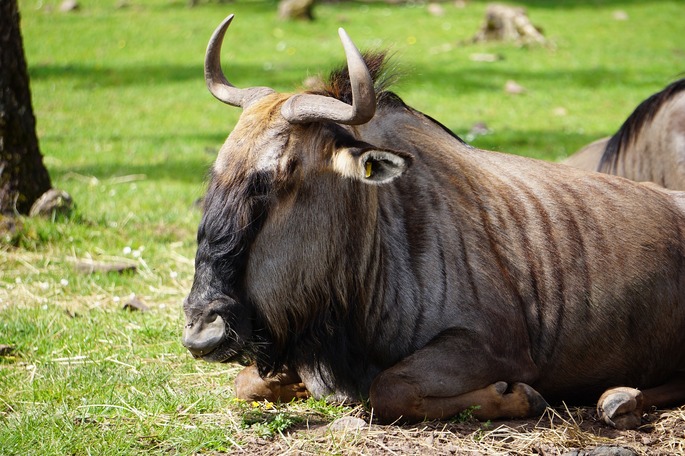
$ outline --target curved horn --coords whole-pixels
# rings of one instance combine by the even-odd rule
[[[305,123],[317,121],[328,120],[347,125],[360,125],[369,121],[374,116],[376,107],[376,98],[372,79],[368,69],[361,55],[345,31],[341,27],[338,32],[346,54],[352,94],[352,106],[332,97],[310,94],[300,94],[292,96],[282,107],[281,113],[290,123]]]
[[[220,54],[222,44],[226,31],[235,16],[231,14],[216,28],[209,41],[205,57],[204,70],[206,84],[211,94],[221,101],[233,106],[245,108],[250,104],[260,98],[274,92],[272,89],[265,87],[257,87],[245,89],[239,89],[232,85],[226,78],[221,68]]]

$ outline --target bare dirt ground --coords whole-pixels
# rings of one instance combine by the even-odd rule
[[[685,454],[685,408],[667,411],[653,411],[644,415],[642,427],[637,430],[621,431],[610,428],[598,421],[594,408],[550,408],[542,418],[531,420],[500,421],[485,423],[470,420],[462,423],[444,422],[428,422],[411,426],[383,426],[375,424],[364,410],[355,411],[353,417],[362,419],[360,427],[333,431],[329,424],[312,420],[270,439],[248,438],[233,454],[268,455],[319,455],[323,454],[364,455],[552,455],[579,456],[680,455]]]

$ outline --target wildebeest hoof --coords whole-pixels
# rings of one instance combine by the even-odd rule
[[[549,405],[542,395],[533,388],[527,384],[521,382],[512,384],[511,393],[525,397],[529,407],[529,416],[537,416],[542,415]]]
[[[280,372],[271,377],[263,378],[259,375],[258,369],[255,365],[251,365],[242,370],[235,379],[235,387],[236,397],[244,400],[278,402],[286,403],[296,399],[305,399],[310,396],[308,391],[297,375],[291,372]]]
[[[641,423],[641,419],[643,411],[643,394],[638,390],[633,388],[617,387],[606,391],[600,398],[598,402],[597,409],[598,415],[604,422],[613,427],[619,429],[636,429]]]
[[[493,384],[474,393],[479,396],[472,396],[472,401],[480,406],[474,412],[474,417],[480,420],[485,420],[503,418],[522,418],[535,416],[539,416],[544,412],[548,405],[544,398],[533,388],[527,384],[518,382],[511,384],[501,381]]]

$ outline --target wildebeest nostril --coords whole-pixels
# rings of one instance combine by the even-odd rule
[[[193,355],[198,356],[206,355],[215,349],[219,345],[223,338],[225,333],[225,322],[220,316],[215,314],[213,317],[210,317],[206,320],[201,319],[185,327],[182,339],[183,344]]]

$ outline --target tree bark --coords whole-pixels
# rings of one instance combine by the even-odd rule
[[[50,178],[40,152],[35,129],[35,119],[31,102],[29,79],[20,30],[20,21],[17,0],[0,0],[0,214],[28,214],[33,203],[45,192],[51,188]]]
[[[527,15],[525,8],[521,7],[515,7],[499,4],[489,4],[487,7],[485,20],[480,30],[472,39],[473,42],[502,41],[514,42],[520,44],[546,44],[546,40],[543,35],[541,30],[532,24]]]

